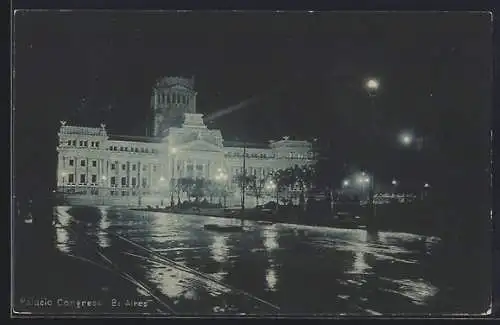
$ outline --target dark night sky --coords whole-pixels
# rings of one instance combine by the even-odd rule
[[[51,184],[55,178],[55,150],[59,120],[64,119],[76,124],[97,125],[104,119],[112,133],[144,135],[149,109],[151,89],[155,79],[167,75],[195,75],[199,112],[208,113],[225,108],[253,96],[258,96],[259,100],[240,111],[214,122],[228,139],[240,136],[255,140],[265,140],[287,135],[303,138],[320,137],[323,144],[329,143],[333,156],[348,163],[359,164],[370,151],[367,146],[370,102],[363,86],[363,79],[374,75],[381,80],[381,89],[376,99],[377,116],[382,133],[377,139],[379,172],[385,177],[394,174],[403,161],[413,162],[412,169],[421,163],[408,152],[395,147],[395,136],[400,130],[409,128],[428,139],[428,146],[423,156],[435,158],[442,165],[455,165],[455,175],[486,175],[492,93],[491,82],[491,35],[490,16],[485,13],[332,13],[328,14],[208,13],[26,12],[15,16],[15,141],[17,177],[19,182],[35,177],[39,184]]]

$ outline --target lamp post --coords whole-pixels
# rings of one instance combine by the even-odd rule
[[[431,187],[429,183],[425,183],[423,187],[423,190],[421,196],[421,200],[422,200],[427,196],[428,192],[428,191],[430,188]]]
[[[395,179],[393,179],[391,183],[393,187],[393,197],[396,193],[396,188],[398,184],[398,181]]]
[[[276,191],[276,203],[278,206],[278,192],[276,183],[272,180],[269,180],[265,187],[266,189],[272,193],[272,192]]]
[[[370,114],[371,118],[371,124],[372,130],[374,134],[369,138],[374,140],[377,130],[376,120],[375,118],[376,110],[375,99],[378,91],[380,87],[380,81],[374,78],[368,78],[365,83],[365,88],[369,96],[371,103],[371,110]],[[371,175],[371,183],[369,189],[369,212],[371,222],[376,217],[376,213],[374,201],[375,181],[375,172],[376,171],[372,170]],[[374,162],[370,161],[369,163],[373,166]],[[376,146],[372,146],[372,150],[373,148]]]
[[[165,179],[164,176],[161,176],[159,180],[160,182],[159,187],[159,191],[161,199],[160,203],[160,207],[162,207],[164,202],[163,193],[163,187]]]
[[[243,144],[243,172],[242,187],[241,206],[242,217],[241,222],[243,226],[244,221],[243,216],[245,208],[245,199],[246,179],[246,141],[244,141]]]
[[[357,182],[361,185],[363,197],[366,195],[366,187],[370,182],[370,177],[366,175],[367,174],[363,172],[358,178]],[[370,197],[369,198],[370,200]]]
[[[218,168],[218,174],[216,174],[215,179],[221,186],[222,190],[221,193],[224,197],[224,209],[226,206],[226,189],[227,185],[228,175],[225,171],[222,170],[222,168]],[[219,198],[219,204],[220,202],[220,196]]]
[[[102,199],[101,200],[101,201],[104,206],[104,190],[106,187],[106,183],[107,177],[104,175],[102,175],[101,178],[102,188],[100,192],[100,195]]]
[[[170,190],[171,194],[170,201],[170,206],[173,207],[174,207],[175,204],[174,199],[175,177],[174,179],[175,167],[175,156],[174,156],[177,152],[178,151],[177,148],[173,147],[171,148],[170,149],[170,154],[172,155],[171,164],[171,173]]]

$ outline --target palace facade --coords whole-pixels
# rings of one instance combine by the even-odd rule
[[[237,176],[242,174],[244,164],[246,168],[246,175],[254,175],[261,179],[265,179],[275,170],[310,164],[313,160],[312,144],[306,141],[292,141],[286,137],[261,146],[237,146],[225,144],[221,131],[216,129],[209,129],[204,122],[203,115],[196,112],[196,94],[193,80],[179,77],[166,77],[158,81],[153,89],[151,104],[153,118],[152,133],[149,137],[116,136],[108,134],[105,123],[95,127],[67,125],[66,121],[61,121],[59,133],[57,177],[58,193],[68,204],[80,204],[143,206],[169,206],[179,178],[206,179],[221,183],[228,191],[227,206],[241,205],[240,200],[241,195],[237,180]],[[256,204],[249,194],[248,205]],[[182,192],[183,200],[189,199]],[[274,193],[264,193],[272,197]]]

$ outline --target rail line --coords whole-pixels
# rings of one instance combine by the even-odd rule
[[[280,312],[280,307],[270,302],[260,298],[246,291],[237,288],[222,282],[208,275],[181,264],[117,233],[104,229],[99,230],[129,244],[145,252],[149,253],[151,257],[146,257],[134,254],[127,250],[123,250],[118,253],[139,257],[177,269],[211,282],[240,295],[245,296],[251,299],[269,307],[275,312]],[[138,287],[142,288],[145,291],[170,313],[174,315],[178,314],[172,307],[161,298],[154,294],[154,290],[150,288],[142,282],[123,270],[107,256],[101,251],[100,247],[87,238],[85,238],[69,227],[56,220],[56,224],[70,231],[83,240],[87,245],[91,245],[100,258],[106,262],[110,267],[100,265],[101,267],[116,273],[121,277]],[[72,218],[76,225],[85,223]],[[92,264],[100,264],[93,261]]]
[[[75,231],[71,227],[63,225],[58,221],[56,219],[56,223],[60,226],[73,233],[77,238],[81,238],[84,243],[91,247],[102,260],[106,262],[107,266],[85,258],[70,254],[69,256],[82,260],[86,260],[91,261],[91,264],[96,265],[106,270],[111,271],[117,274],[122,278],[126,280],[131,283],[137,287],[142,289],[155,300],[158,304],[162,306],[171,314],[175,315],[177,314],[173,308],[154,293],[152,289],[142,282],[123,270],[100,250],[98,246],[80,234]],[[80,222],[75,220],[77,224]]]
[[[149,253],[154,256],[158,259],[168,264],[168,265],[197,276],[238,293],[248,297],[252,299],[270,307],[279,312],[280,307],[272,303],[255,296],[250,293],[227,284],[220,281],[210,276],[196,270],[188,267],[166,257],[158,253],[153,251],[146,247],[135,242],[116,233],[105,230],[102,230],[105,232],[128,243]]]

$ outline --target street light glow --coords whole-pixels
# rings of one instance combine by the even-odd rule
[[[174,154],[177,152],[177,148],[173,147],[171,148],[170,149],[171,153],[175,153]]]
[[[374,91],[378,89],[380,84],[378,80],[372,78],[372,79],[367,80],[366,84],[366,88],[371,91]]]
[[[392,185],[397,185],[397,180],[393,179],[392,181]]]
[[[412,134],[408,133],[401,133],[399,137],[399,139],[402,144],[406,146],[410,145],[413,141],[413,137]]]
[[[425,183],[424,186],[424,188],[428,188],[431,186],[427,183]]]
[[[166,180],[165,179],[162,175],[159,180],[162,181]]]
[[[344,180],[343,183],[344,186],[349,186],[350,183],[349,180]]]
[[[271,190],[275,189],[276,188],[276,184],[271,180],[266,184],[266,189]]]
[[[104,174],[101,178],[102,180],[106,180],[107,178]]]

